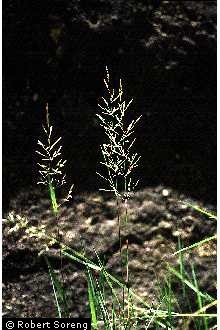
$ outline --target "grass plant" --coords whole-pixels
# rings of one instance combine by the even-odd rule
[[[43,128],[44,140],[38,140],[38,148],[36,152],[40,158],[38,165],[40,178],[38,184],[45,186],[48,192],[55,225],[57,229],[56,235],[51,235],[45,230],[45,226],[32,226],[26,218],[11,212],[8,216],[7,220],[11,233],[21,230],[31,237],[39,238],[42,242],[42,251],[47,265],[55,300],[57,317],[70,317],[70,312],[65,287],[65,280],[63,270],[63,259],[80,266],[84,271],[87,279],[88,293],[88,300],[93,329],[119,330],[152,329],[177,329],[178,320],[182,320],[182,330],[201,329],[215,329],[215,325],[217,300],[211,294],[204,291],[200,286],[195,266],[192,262],[189,270],[185,256],[189,253],[193,254],[194,249],[216,239],[216,234],[208,237],[188,246],[184,246],[180,236],[177,243],[177,251],[171,256],[177,258],[178,268],[174,266],[165,260],[167,273],[162,284],[158,279],[158,303],[153,304],[145,300],[134,291],[130,282],[129,258],[129,241],[122,229],[129,225],[128,204],[134,194],[138,181],[135,177],[135,170],[138,166],[140,157],[135,151],[135,142],[134,131],[140,117],[128,123],[127,116],[132,100],[127,102],[124,97],[124,93],[121,79],[117,90],[113,86],[107,68],[104,82],[106,89],[106,96],[102,98],[97,115],[100,125],[104,131],[105,140],[101,147],[102,159],[100,169],[97,173],[106,185],[100,191],[113,193],[117,209],[119,257],[121,273],[116,275],[108,268],[95,250],[95,260],[86,255],[84,251],[78,251],[64,244],[60,231],[60,212],[62,204],[70,201],[72,197],[73,185],[71,185],[65,198],[58,200],[57,190],[66,185],[65,165],[67,160],[63,160],[61,138],[56,138],[53,127],[50,122],[47,104],[45,115],[46,119]],[[60,265],[59,274],[53,269],[51,261],[46,252],[56,243],[59,249]],[[187,204],[202,215],[207,215],[207,221],[216,221],[216,216],[194,205]],[[178,297],[176,293],[176,284],[180,288]]]
[[[67,317],[69,313],[68,308],[64,286],[65,281],[63,271],[63,259],[61,251],[61,247],[62,237],[60,233],[59,218],[59,210],[62,204],[69,201],[72,197],[73,184],[71,186],[67,195],[59,204],[56,193],[58,189],[66,184],[66,174],[64,174],[64,169],[66,162],[62,157],[62,152],[61,137],[57,138],[53,138],[53,126],[51,125],[49,117],[48,104],[46,104],[46,110],[45,115],[46,119],[46,123],[43,127],[44,134],[45,138],[43,142],[38,139],[38,150],[35,151],[41,158],[38,164],[39,169],[40,179],[37,183],[47,187],[51,204],[52,211],[54,216],[55,224],[57,228],[57,241],[59,245],[60,261],[60,267],[61,281],[60,283],[46,255],[44,255],[47,263],[52,284],[58,313],[59,317]]]
[[[122,236],[122,227],[128,223],[128,199],[130,199],[138,183],[134,178],[133,172],[138,166],[140,157],[137,153],[133,151],[136,139],[133,137],[135,127],[141,117],[138,118],[128,123],[126,119],[129,108],[133,100],[125,101],[122,81],[120,80],[118,89],[113,88],[108,69],[106,67],[106,75],[104,82],[106,89],[106,96],[102,97],[102,101],[99,105],[100,111],[97,115],[100,125],[103,129],[105,134],[105,142],[101,146],[102,160],[100,163],[103,168],[102,173],[96,172],[105,182],[106,188],[99,189],[102,191],[112,192],[116,200],[118,225],[118,235],[122,278],[125,280],[127,286],[126,290],[127,300],[127,305],[125,311],[125,291],[123,287],[122,292],[122,309],[119,310],[123,319],[123,323],[126,323],[126,327],[129,327],[130,309],[129,278],[129,239]],[[122,202],[125,207],[125,213],[121,215],[120,208]]]

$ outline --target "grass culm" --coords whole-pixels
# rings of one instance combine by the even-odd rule
[[[125,317],[125,291],[122,287],[122,308],[118,312],[124,317],[122,322],[127,328],[129,327],[130,309],[129,280],[129,243],[128,238],[122,236],[122,227],[128,223],[128,201],[134,193],[138,181],[134,179],[134,172],[139,163],[140,157],[136,152],[132,152],[135,146],[134,129],[141,117],[131,121],[130,123],[126,124],[126,115],[133,100],[126,102],[124,95],[121,79],[117,90],[112,87],[108,68],[106,68],[106,75],[104,82],[106,89],[106,96],[102,98],[102,102],[99,106],[100,111],[97,115],[100,125],[103,129],[105,134],[105,142],[101,146],[102,159],[101,163],[104,173],[96,172],[105,182],[106,187],[99,190],[106,192],[111,192],[115,198],[117,207],[118,231],[119,249],[120,253],[121,271],[122,278],[125,282],[127,287],[126,291],[127,295],[127,314]],[[120,213],[121,208],[119,204],[124,203],[124,214]]]
[[[52,283],[59,317],[63,316],[68,317],[69,313],[64,286],[65,281],[63,271],[63,257],[61,252],[62,236],[60,233],[59,216],[59,211],[61,206],[72,198],[72,193],[73,185],[71,186],[67,195],[60,203],[58,201],[56,191],[61,187],[66,185],[66,174],[64,173],[64,169],[66,162],[62,157],[62,152],[61,137],[57,138],[54,138],[53,126],[50,123],[48,107],[46,103],[46,112],[45,110],[46,123],[43,128],[45,138],[43,142],[38,139],[38,150],[35,151],[41,158],[38,164],[40,177],[38,184],[46,186],[48,191],[55,224],[57,228],[57,235],[56,240],[59,246],[60,262],[60,269],[61,281],[58,280],[45,253],[44,256],[48,267],[49,273]]]

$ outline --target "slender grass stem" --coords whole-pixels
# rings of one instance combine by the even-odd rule
[[[121,273],[122,279],[124,278],[124,274],[123,269],[124,268],[123,263],[122,245],[121,227],[120,207],[119,205],[120,202],[118,196],[116,199],[117,209],[117,213],[118,231],[119,247],[120,259],[121,269]],[[124,288],[122,288],[122,312],[124,315],[124,305],[125,295]]]
[[[133,181],[133,171],[138,165],[140,157],[134,152],[131,151],[136,139],[131,136],[133,135],[135,126],[140,119],[140,117],[126,125],[127,120],[125,118],[129,107],[133,100],[126,102],[123,97],[123,91],[122,82],[120,78],[118,90],[112,88],[108,69],[106,67],[106,76],[104,81],[107,91],[107,96],[102,98],[102,104],[99,104],[100,111],[97,115],[100,125],[104,130],[106,139],[106,143],[102,143],[101,150],[103,159],[100,163],[104,169],[104,174],[97,173],[108,185],[107,189],[101,189],[101,190],[114,192],[114,195],[116,200],[117,212],[118,233],[120,260],[121,258],[121,270],[122,278],[127,285],[122,287],[122,312],[125,324],[129,323],[130,310],[129,301],[129,244],[128,239],[122,235],[122,230],[128,222],[128,208],[127,201],[131,194],[136,188],[138,181]],[[127,295],[127,318],[125,322],[125,295]],[[121,202],[125,208],[125,217],[121,210]]]

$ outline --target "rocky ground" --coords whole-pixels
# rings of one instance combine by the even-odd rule
[[[216,229],[215,221],[193,210],[182,202],[186,200],[201,207],[207,207],[210,211],[215,212],[212,206],[191,200],[171,189],[158,186],[139,191],[129,202],[128,210],[129,220],[128,225],[123,227],[122,236],[129,239],[129,253],[130,281],[133,289],[149,303],[158,301],[158,292],[157,281],[163,282],[166,271],[165,260],[177,266],[178,259],[170,256],[176,249],[179,234],[185,246],[198,241],[215,233]],[[22,230],[16,230],[15,226],[4,220],[3,229],[3,299],[4,317],[55,317],[56,313],[51,285],[44,259],[37,256],[43,246],[40,239],[27,237]],[[104,255],[107,267],[113,274],[120,274],[119,253],[116,204],[111,197],[95,193],[85,194],[74,197],[72,202],[67,206],[62,207],[59,221],[64,243],[79,250],[84,246],[86,253],[91,259],[96,260],[95,250],[103,261]],[[28,192],[21,192],[10,204],[9,213],[12,218],[18,215],[25,217],[30,225],[44,225],[47,232],[51,234],[56,232],[56,225],[49,209],[49,201],[41,191],[32,189]],[[64,260],[65,281],[69,296],[71,317],[89,316],[86,279],[82,267]],[[215,296],[216,286],[216,249],[214,240],[204,246],[194,249],[192,255],[186,254],[186,261],[188,270],[190,262],[194,261],[197,270],[200,288]],[[59,270],[59,262],[53,246],[52,250],[51,261],[55,269]],[[174,279],[173,288],[178,297],[180,291],[177,283]]]

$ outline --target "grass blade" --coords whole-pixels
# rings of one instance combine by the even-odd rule
[[[202,209],[195,205],[193,205],[187,202],[185,202],[183,203],[189,206],[195,210],[201,213],[206,215],[207,216],[211,219],[217,220],[217,216],[203,209]]]
[[[194,284],[198,291],[199,291],[199,288],[197,279],[195,271],[194,264],[191,264],[192,273]],[[197,301],[200,312],[201,311],[203,307],[203,303],[202,298],[200,295],[200,294],[197,293]],[[206,330],[208,330],[208,325],[206,317],[205,316],[203,320],[204,328]]]
[[[187,247],[185,247],[179,250],[172,254],[174,256],[182,252],[187,251],[189,250],[197,247],[208,242],[208,241],[215,240],[217,239],[217,235],[214,235],[205,239],[195,243]]]
[[[50,263],[47,257],[45,255],[46,264],[47,262],[50,277],[53,288],[54,295],[57,309],[57,311],[59,318],[62,318],[62,305],[63,307],[65,316],[66,315],[68,315],[68,312],[66,306],[66,300],[63,288],[62,288],[56,275],[52,268]]]
[[[92,322],[92,328],[94,329],[98,329],[98,325],[96,311],[96,300],[95,295],[96,297],[94,285],[93,281],[94,282],[90,271],[88,267],[87,269],[87,276],[88,288],[89,302],[91,314]]]
[[[206,293],[205,294],[203,293],[199,290],[188,280],[182,277],[182,276],[177,270],[172,267],[168,265],[168,270],[172,273],[183,282],[196,293],[199,294],[199,295],[207,300],[212,301],[216,300],[215,299]]]

